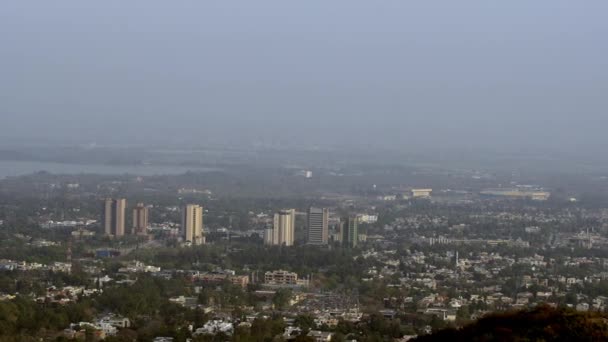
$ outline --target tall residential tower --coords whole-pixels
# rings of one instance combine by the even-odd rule
[[[182,230],[184,242],[185,241],[189,242],[193,245],[200,245],[205,243],[205,238],[203,234],[203,207],[198,205],[190,204],[183,208],[182,219]]]
[[[142,203],[138,203],[136,207],[133,210],[132,234],[136,235],[140,235],[142,236],[147,235],[148,221],[148,208]]]
[[[341,228],[342,242],[343,246],[350,248],[354,248],[357,246],[359,238],[358,229],[358,216],[349,216],[341,219],[341,224],[340,222]]]
[[[125,219],[126,199],[111,199],[109,198],[104,201],[104,211],[103,220],[104,230],[105,234],[109,236],[120,237],[124,236],[125,232]]]
[[[295,209],[289,209],[285,210],[282,210],[275,214],[274,217],[273,228],[265,230],[264,242],[268,245],[276,245],[293,246],[295,234]]]

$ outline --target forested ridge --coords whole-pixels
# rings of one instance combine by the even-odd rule
[[[449,328],[430,335],[422,336],[414,340],[418,342],[449,341],[608,341],[608,314],[596,312],[581,312],[570,309],[557,309],[547,306],[540,306],[533,309],[502,313],[495,313],[482,318],[477,321],[459,329]]]

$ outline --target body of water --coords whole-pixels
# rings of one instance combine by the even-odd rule
[[[41,171],[46,171],[55,174],[99,174],[103,175],[122,174],[130,174],[143,176],[158,175],[167,175],[182,174],[188,171],[199,172],[218,171],[219,169],[200,167],[172,166],[170,165],[107,165],[75,164],[29,161],[6,161],[0,160],[0,179],[12,176],[18,176],[30,174]]]

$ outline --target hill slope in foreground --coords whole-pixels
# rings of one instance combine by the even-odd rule
[[[452,341],[608,341],[608,315],[596,312],[579,312],[569,309],[555,309],[548,306],[540,306],[530,310],[493,314],[480,319],[476,322],[459,329],[446,329],[430,335],[422,336],[413,341],[417,342]]]

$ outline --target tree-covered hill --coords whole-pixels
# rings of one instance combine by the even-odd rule
[[[415,342],[444,341],[572,341],[608,341],[608,315],[596,312],[579,312],[569,309],[555,309],[548,306],[540,306],[530,310],[492,314],[460,329],[446,329],[433,334],[419,337]]]

